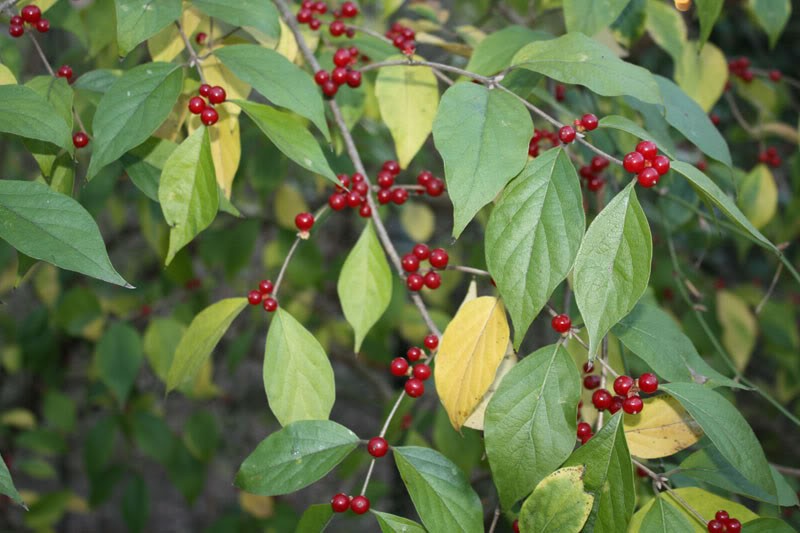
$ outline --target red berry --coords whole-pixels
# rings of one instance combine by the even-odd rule
[[[422,364],[415,365],[413,369],[413,376],[418,379],[424,381],[428,379],[431,375],[431,368],[427,364],[421,363]]]
[[[320,70],[315,73],[314,78],[316,84],[321,86],[330,80],[330,73],[325,70]]]
[[[388,189],[380,189],[377,194],[377,198],[380,205],[385,205],[391,202],[392,198],[392,191]]]
[[[588,180],[587,184],[587,188],[591,191],[595,192],[601,190],[605,183],[605,181],[602,177],[594,176]]]
[[[395,176],[399,174],[401,169],[398,162],[394,160],[389,160],[384,162],[382,166],[382,170],[388,171]]]
[[[188,107],[191,113],[196,115],[201,113],[206,107],[205,100],[201,97],[197,96],[191,98],[189,102]]]
[[[345,33],[347,28],[343,22],[339,20],[336,20],[331,23],[329,27],[329,31],[332,36],[340,36]]]
[[[353,38],[355,35],[355,29],[351,27],[348,27],[346,31],[346,36],[349,38]],[[366,61],[367,59],[365,56],[364,60]]]
[[[727,521],[730,517],[728,512],[724,510],[720,510],[715,513],[715,519],[717,520],[724,521],[722,522]]]
[[[647,160],[653,160],[656,156],[658,152],[657,146],[654,142],[650,141],[642,141],[637,144],[636,148],[636,152],[640,153]]]
[[[358,192],[353,191],[347,194],[347,203],[349,207],[357,207],[361,205],[363,200],[361,196]]]
[[[577,425],[577,436],[580,440],[587,436],[591,435],[592,431],[591,427],[587,422],[582,422]]]
[[[395,180],[394,175],[390,172],[386,170],[383,170],[378,173],[376,181],[379,187],[383,189],[387,189],[393,186]]]
[[[641,399],[638,395],[633,395],[633,396],[626,398],[623,403],[623,408],[624,412],[631,415],[640,413],[643,408],[643,403]]]
[[[421,172],[417,177],[418,184],[423,186],[427,186],[430,181],[434,179],[434,177],[432,173],[426,170]]]
[[[347,82],[348,74],[348,70],[344,67],[339,66],[333,69],[331,76],[331,81],[337,85],[337,86],[345,84]]]
[[[41,11],[39,7],[34,5],[29,5],[22,8],[21,12],[21,16],[24,21],[30,24],[34,24],[40,20],[41,16]]]
[[[218,104],[223,103],[226,99],[226,91],[220,86],[213,86],[209,92],[208,99],[211,104]]]
[[[430,350],[434,350],[438,347],[439,341],[438,337],[434,334],[430,334],[424,338],[424,346]]]
[[[337,513],[341,513],[345,512],[349,509],[350,505],[350,499],[346,494],[339,493],[334,496],[331,500],[331,505],[333,512]]]
[[[415,41],[404,41],[406,42],[402,45],[401,52],[406,55],[410,56],[414,54],[416,50],[416,46],[414,42]]]
[[[200,113],[201,121],[205,126],[210,126],[214,124],[218,121],[219,116],[217,112],[213,107],[207,107]]]
[[[385,456],[388,451],[389,446],[387,441],[382,437],[374,437],[369,440],[367,447],[368,453],[372,456],[378,458]]]
[[[327,4],[323,1],[318,1],[313,4],[312,10],[320,14],[324,14],[326,13],[328,8]]]
[[[82,148],[86,146],[89,142],[89,138],[87,134],[83,132],[76,132],[73,136],[73,145],[77,148]]]
[[[710,116],[710,119],[712,123],[716,126],[718,126],[719,125],[721,121],[720,117],[716,113],[712,113]]]
[[[200,85],[198,89],[198,93],[202,96],[207,97],[209,96],[211,90],[211,86],[205,83]]]
[[[601,156],[594,156],[590,163],[591,170],[594,172],[599,172],[605,169],[609,164],[609,160]]]
[[[721,533],[725,531],[725,526],[723,522],[715,519],[708,522],[707,529],[709,533]]]
[[[24,27],[21,25],[10,24],[9,29],[9,33],[12,37],[17,38],[23,35],[24,33]]]
[[[412,253],[420,260],[425,260],[429,258],[430,252],[429,248],[423,244],[418,244],[413,247]]]
[[[592,398],[592,402],[596,409],[602,411],[607,409],[611,407],[613,401],[610,393],[605,389],[599,389],[593,393]]]
[[[314,0],[303,0],[301,3],[301,9],[305,9],[312,10],[314,6]]]
[[[632,387],[634,383],[632,378],[628,376],[623,375],[616,378],[613,385],[614,390],[618,395],[622,396],[626,396]]]
[[[392,202],[398,205],[402,205],[407,201],[408,197],[408,190],[401,188],[392,189]]]
[[[774,82],[779,82],[782,78],[782,74],[780,70],[774,69],[769,71],[769,78]]]
[[[574,141],[576,137],[575,129],[571,126],[564,126],[559,129],[558,135],[562,143],[568,144]]]
[[[667,157],[663,155],[658,155],[652,162],[652,167],[658,172],[659,176],[662,176],[668,172],[670,168],[670,161]]]
[[[349,49],[345,48],[339,48],[335,53],[333,59],[335,65],[339,67],[345,67],[349,65],[352,58]]]
[[[432,290],[438,289],[441,285],[441,276],[437,273],[433,271],[429,271],[424,277],[424,282],[426,287]]]
[[[259,291],[255,290],[248,292],[248,301],[250,305],[258,305],[262,300],[262,295]]]
[[[68,82],[72,78],[73,74],[72,68],[68,65],[62,65],[57,72],[57,77],[65,78]]]
[[[48,19],[43,18],[38,21],[37,21],[35,25],[38,32],[41,33],[46,33],[48,32],[50,28],[50,24]]]
[[[419,267],[419,259],[416,255],[412,254],[407,254],[403,256],[401,264],[403,269],[407,272],[414,272],[418,271]]]
[[[413,273],[408,276],[406,280],[407,286],[409,290],[416,292],[421,290],[424,286],[424,278],[421,274]]]
[[[518,520],[514,520],[512,524],[512,529],[514,532],[515,533],[520,533],[519,524]]]
[[[592,362],[587,361],[583,366],[583,372],[588,374],[592,372],[594,368],[594,366]]]
[[[742,529],[742,524],[738,519],[732,518],[725,521],[725,529],[726,533],[740,533]]]
[[[362,72],[355,70],[350,70],[347,75],[347,79],[346,84],[352,88],[356,88],[360,87],[362,80]]]
[[[586,130],[591,131],[598,127],[598,118],[593,114],[585,114],[581,119],[580,123]]]
[[[749,83],[753,81],[754,77],[753,71],[747,70],[742,73],[740,77],[744,82]]]
[[[274,284],[269,280],[261,280],[258,287],[259,292],[263,295],[268,295],[272,293],[274,289]]]
[[[557,101],[560,102],[564,100],[565,98],[566,87],[564,85],[558,84],[556,84],[554,90],[554,94]]]
[[[359,12],[358,8],[353,2],[347,1],[341,5],[341,15],[346,18],[351,18],[357,16]]]
[[[444,249],[440,248],[436,248],[430,252],[429,261],[432,267],[440,269],[443,269],[447,267],[449,260],[449,255]]]
[[[195,40],[197,44],[202,45],[204,44],[207,38],[207,34],[204,32],[200,32],[196,35]]]
[[[390,370],[393,375],[398,377],[406,375],[409,367],[408,361],[402,357],[398,357],[393,359],[390,366]]]
[[[553,317],[551,321],[551,327],[557,332],[562,334],[568,332],[571,328],[571,320],[569,316],[565,314],[560,314]]]
[[[305,212],[296,215],[295,220],[295,224],[298,230],[303,231],[309,231],[313,226],[315,220],[313,214]]]
[[[417,378],[410,378],[405,384],[404,388],[406,393],[409,397],[416,398],[424,394],[425,387],[423,381]]]
[[[623,406],[625,399],[621,396],[613,396],[611,406],[610,405],[609,410],[612,415],[619,411]]]
[[[650,373],[643,373],[638,380],[638,386],[641,391],[647,393],[654,393],[658,388],[658,378],[654,374]]]
[[[363,174],[357,172],[352,175],[352,182],[355,183],[361,183],[365,182],[365,178]]]
[[[412,347],[407,350],[406,356],[410,361],[414,362],[420,359],[423,355],[423,351],[418,347]]]
[[[623,162],[623,166],[627,172],[639,174],[638,173],[645,169],[645,158],[641,153],[637,152],[630,152],[624,157]]]
[[[370,503],[369,499],[362,495],[353,498],[350,503],[350,507],[353,512],[359,515],[364,514],[369,511],[370,507]]]
[[[364,202],[359,209],[359,215],[363,218],[367,218],[371,217],[372,213],[372,210],[369,204],[365,203]]]
[[[434,178],[427,184],[426,189],[427,192],[430,196],[435,197],[441,195],[444,190],[444,182],[440,179]]]
[[[322,23],[321,20],[314,18],[312,18],[309,23],[310,30],[311,29],[315,31],[317,30],[321,27]]]
[[[15,15],[10,18],[9,24],[12,25],[23,25],[24,23],[22,17],[18,15]]]
[[[263,300],[263,306],[266,311],[271,313],[278,309],[278,302],[272,297],[268,297]]]
[[[329,98],[334,97],[338,90],[338,85],[330,80],[322,83],[322,91],[325,96]]]
[[[601,380],[600,376],[596,375],[589,375],[584,377],[583,384],[587,390],[591,390],[595,389],[600,386]]]
[[[296,17],[297,23],[304,24],[308,23],[313,19],[313,14],[311,10],[303,8],[298,11]]]
[[[645,188],[650,188],[654,186],[658,183],[660,176],[657,170],[652,167],[648,167],[643,170],[637,175],[637,179],[640,185]]]

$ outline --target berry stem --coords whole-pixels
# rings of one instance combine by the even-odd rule
[[[732,115],[736,121],[751,137],[755,138],[759,137],[757,130],[750,124],[747,121],[744,117],[731,91],[725,91],[724,94],[726,101],[728,104]]]
[[[25,33],[27,33],[35,48],[38,54],[45,66],[48,72],[52,76],[57,76],[46,57],[33,32],[29,31]]]
[[[495,530],[499,520],[500,514],[500,508],[499,503],[495,508],[493,513],[493,517],[488,533],[494,533]]]
[[[289,251],[285,257],[278,275],[275,282],[273,291],[272,296],[277,298],[278,290],[279,289],[289,264],[299,245],[302,239],[300,237],[296,237]]]
[[[191,43],[183,28],[181,22],[176,20],[175,23],[178,30],[184,43],[185,49],[188,53],[190,57],[189,66],[196,68],[199,76],[202,83],[206,83],[200,64],[200,60],[191,44]]]
[[[769,287],[767,291],[761,300],[754,309],[754,314],[759,315],[762,310],[764,305],[768,302],[772,295],[782,272],[784,264],[780,262],[773,277]]]
[[[445,270],[450,270],[459,271],[479,276],[491,277],[490,273],[487,271],[471,267],[458,265],[448,265]]]
[[[449,72],[464,76],[480,82],[486,85],[495,85],[499,80],[495,77],[488,77],[456,67],[441,63],[421,60],[410,60],[394,60],[375,63],[363,66],[359,69],[362,73],[365,72],[378,69],[385,67],[398,66],[417,66],[430,67],[440,71]]]
[[[657,489],[663,489],[667,492],[684,508],[705,527],[707,523],[703,516],[669,486],[669,480],[667,476],[663,474],[658,474],[640,462],[632,458],[632,463],[648,475],[653,481]]]

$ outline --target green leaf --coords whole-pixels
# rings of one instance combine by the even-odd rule
[[[602,96],[616,96],[629,95],[647,103],[662,104],[659,88],[650,72],[643,68],[620,60],[612,50],[580,33],[569,33],[555,39],[531,43],[520,50],[512,61],[515,66],[538,72],[563,83],[582,85]]]
[[[591,37],[612,24],[627,6],[630,0],[564,0],[563,7],[566,27],[568,32],[579,32]]]
[[[280,35],[279,15],[273,3],[256,0],[238,0],[234,2],[227,0],[192,0],[192,4],[211,17],[219,19],[235,27],[253,27],[273,38],[277,39]]]
[[[694,345],[671,316],[656,306],[645,302],[639,302],[629,314],[623,318],[612,330],[627,348],[640,358],[662,379],[671,382],[693,382],[704,383],[708,381],[715,384],[742,388],[740,384],[719,373],[707,364],[697,351]]]
[[[707,436],[725,459],[749,481],[770,495],[774,495],[776,490],[765,455],[753,431],[738,410],[720,394],[701,385],[688,383],[671,383],[659,387],[678,400],[701,427]]]
[[[432,449],[413,446],[393,447],[394,457],[403,482],[426,529],[433,532],[458,531],[464,533],[483,532],[483,513],[480,499],[461,470],[449,460]]]
[[[591,224],[582,243],[575,261],[573,279],[576,301],[589,333],[589,357],[593,360],[603,336],[621,319],[631,311],[646,289],[649,281],[652,256],[652,239],[647,219],[638,201],[632,182],[612,199]]]
[[[557,533],[580,532],[590,515],[595,497],[592,493],[585,492],[582,479],[585,471],[584,466],[574,466],[557,470],[545,478],[537,485],[535,490],[522,506],[519,521],[520,530],[541,533]]]
[[[219,195],[210,145],[208,130],[204,128],[199,128],[188,137],[172,152],[164,165],[158,188],[158,195],[161,208],[167,223],[171,227],[170,232],[169,247],[165,263],[169,264],[178,252],[198,234],[210,225],[216,216],[219,204]]]
[[[117,41],[120,55],[125,56],[140,43],[151,37],[180,17],[182,11],[181,0],[115,0],[116,9]]]
[[[640,531],[658,533],[684,533],[692,530],[693,526],[682,513],[666,500],[661,497],[656,497],[655,502],[645,516],[642,523]]]
[[[147,197],[155,202],[159,202],[158,191],[161,173],[169,157],[179,145],[169,140],[152,137],[149,140],[122,156],[121,161],[125,169],[125,172],[137,188]]]
[[[571,356],[561,345],[551,345],[542,348],[523,359],[506,374],[489,403],[485,414],[485,439],[486,451],[502,506],[508,509],[531,492],[538,483],[557,468],[571,453],[574,447],[576,426],[575,408],[581,397],[580,376]]]
[[[432,434],[433,443],[435,448],[459,467],[468,477],[472,471],[481,462],[484,453],[483,436],[479,431],[462,426],[459,432],[454,429],[444,408],[440,406],[436,412]]]
[[[355,449],[359,442],[358,437],[351,431],[333,421],[297,421],[272,434],[261,442],[256,448],[243,462],[235,478],[235,485],[241,489],[254,494],[267,495],[279,495],[292,493],[317,481],[328,473]]]
[[[557,148],[545,152],[528,163],[521,173],[506,188],[493,210],[486,228],[485,246],[486,262],[515,326],[515,346],[519,347],[532,321],[546,304],[555,289],[566,277],[572,267],[584,233],[585,219],[579,179],[572,163],[563,149]]]
[[[293,114],[280,111],[269,106],[240,100],[235,101],[274,144],[283,153],[302,167],[315,173],[322,175],[334,183],[339,184],[338,180],[329,165],[318,143],[300,118]]]
[[[335,388],[333,371],[324,349],[310,332],[288,312],[279,307],[275,313],[267,335],[263,368],[263,380],[270,408],[283,427],[298,420],[327,420],[335,400]]]
[[[52,76],[38,76],[28,81],[25,86],[30,88],[49,102],[71,131],[73,127],[73,106],[74,92],[66,79]],[[25,144],[36,160],[44,176],[51,177],[54,173],[54,168],[58,154],[63,152],[60,147],[40,140],[26,139]],[[66,170],[74,172],[74,165],[71,157],[67,153],[63,153],[60,158],[60,163],[57,167],[61,174]],[[71,186],[67,194],[71,194],[72,188]]]
[[[436,147],[444,161],[448,193],[454,207],[454,222],[453,235],[457,237],[481,208],[493,200],[503,188],[524,166],[527,161],[527,148],[534,128],[528,112],[521,103],[509,94],[471,83],[457,83],[444,93],[433,127],[433,135]]]
[[[731,198],[726,194],[705,174],[690,164],[678,161],[672,161],[671,169],[684,176],[690,183],[698,194],[714,205],[733,222],[752,237],[753,241],[776,254],[780,251],[762,234],[752,224],[739,209]]]
[[[126,72],[108,89],[99,102],[93,120],[93,152],[87,173],[87,179],[92,179],[102,168],[118,159],[126,152],[147,140],[163,123],[173,108],[182,89],[183,73],[181,68],[175,64],[154,62],[137,66]]]
[[[410,66],[396,66],[381,68],[375,84],[375,96],[378,102],[381,115],[393,138],[400,166],[405,169],[425,142],[431,132],[439,103],[438,83],[432,69]]]
[[[523,26],[512,25],[487,35],[474,49],[465,70],[486,76],[491,76],[501,71],[510,65],[513,58],[517,51],[530,42],[553,38],[550,34],[540,31],[532,30]]]
[[[708,156],[730,166],[732,165],[729,148],[725,140],[701,107],[672,81],[660,76],[654,76],[659,86],[664,103],[664,116],[668,123],[687,138],[694,145]]]
[[[312,121],[324,135],[330,141],[330,134],[326,120],[324,107],[320,91],[310,76],[279,53],[273,50],[256,45],[243,44],[219,48],[214,53],[236,76],[250,85],[275,105],[286,108]],[[264,6],[272,3],[259,3],[259,11]],[[226,10],[231,8],[229,2]]]
[[[796,530],[785,522],[776,518],[758,518],[758,519],[750,521],[743,525],[742,531],[745,533],[796,533]]]
[[[130,533],[139,533],[144,531],[149,517],[149,495],[147,485],[140,474],[134,474],[130,479],[123,492],[121,504],[121,515]]]
[[[776,214],[778,206],[778,191],[773,174],[765,164],[758,164],[738,183],[737,204],[754,227],[760,230],[770,222]]]
[[[748,7],[756,21],[767,34],[769,38],[770,48],[773,48],[781,35],[792,13],[792,3],[788,0],[748,0]]]
[[[168,392],[185,383],[193,381],[197,374],[233,321],[248,304],[247,298],[229,298],[215,303],[201,311],[192,321],[187,331],[181,339],[171,363],[167,377],[167,388]]]
[[[138,375],[143,359],[143,347],[141,338],[135,329],[124,323],[113,323],[105,332],[96,345],[96,360],[99,378],[111,391],[120,405],[124,405]]]
[[[4,119],[0,122],[0,132],[7,133],[31,139],[43,141],[68,150],[72,148],[71,130],[51,103],[45,98],[29,87],[16,85],[0,85],[0,111]]]
[[[392,277],[390,268],[371,221],[368,221],[361,235],[342,266],[337,286],[337,290],[345,317],[355,332],[354,351],[358,352],[366,335],[383,314],[390,303],[392,290]]]
[[[27,256],[50,263],[60,268],[77,272],[111,283],[132,288],[116,271],[109,260],[103,241],[96,223],[85,209],[70,197],[53,191],[43,183],[9,180],[0,180],[0,238]]]
[[[686,25],[680,12],[671,5],[660,0],[647,0],[647,8],[646,27],[647,31],[656,44],[670,55],[675,63],[678,60],[688,39]]]
[[[16,503],[28,510],[14,484],[5,461],[0,454],[0,494],[7,496],[13,500]]]
[[[660,138],[652,134],[631,120],[625,117],[617,115],[609,115],[602,118],[597,125],[601,128],[610,128],[626,132],[642,140],[647,140],[655,142],[658,146],[660,151],[666,155],[671,159],[675,159],[674,155],[666,146],[667,142],[661,142]]]
[[[717,20],[721,12],[725,0],[696,0],[696,8],[700,23],[701,28],[699,41],[701,46],[705,43],[711,34],[713,27]]]
[[[333,511],[329,503],[317,504],[309,506],[300,518],[294,533],[320,533],[324,531],[333,516]]]
[[[388,513],[372,510],[371,512],[376,518],[379,524],[382,533],[426,533],[425,529],[417,523],[411,520]]]
[[[595,495],[594,507],[583,531],[598,533],[614,533],[626,530],[635,506],[635,493],[633,469],[630,455],[625,438],[622,417],[621,411],[609,419],[604,427],[585,444],[576,449],[563,466],[585,465],[584,486]]]

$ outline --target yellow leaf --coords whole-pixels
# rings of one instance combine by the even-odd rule
[[[397,66],[380,69],[375,85],[375,93],[379,106],[381,115],[391,134],[395,144],[398,160],[401,167],[406,168],[429,136],[438,107],[439,97],[437,81],[431,69],[406,66]],[[423,59],[415,56],[419,60]]]
[[[436,364],[435,378],[437,391],[453,426],[457,431],[477,406],[491,385],[508,346],[510,334],[504,308],[498,299],[493,297],[480,297],[466,303],[459,311],[447,327],[441,339]]]
[[[415,242],[425,242],[429,240],[433,234],[435,227],[435,216],[431,208],[425,204],[419,203],[408,203],[401,212],[400,218],[401,224],[409,236]]]
[[[208,84],[212,86],[221,86],[225,88],[228,100],[239,99],[246,99],[250,93],[251,87],[246,83],[242,81],[238,78],[228,69],[221,62],[214,54],[202,60],[202,69]],[[232,106],[226,109],[232,114],[237,115],[241,112],[239,106]],[[226,39],[226,44],[236,44],[242,41],[237,40],[233,41]],[[220,47],[215,45],[215,49]]]
[[[308,212],[309,209],[302,195],[296,188],[291,185],[284,183],[277,190],[274,197],[274,212],[277,223],[282,227],[289,230],[296,230],[295,221],[295,216],[302,212]]]
[[[726,510],[732,516],[744,523],[757,519],[759,517],[745,506],[731,501],[710,492],[694,487],[672,489],[675,494],[699,513],[706,520],[712,520],[716,512],[722,509]],[[707,533],[706,524],[702,524],[684,508],[684,504],[668,492],[662,492],[658,497],[667,498],[672,505],[686,516],[687,520],[693,525],[693,529],[684,533]],[[643,520],[654,503],[654,499],[643,505],[634,515],[628,527],[628,533],[644,533],[641,528]]]
[[[484,424],[485,412],[489,402],[505,376],[518,362],[517,357],[513,350],[513,345],[509,343],[507,351],[496,372],[494,380],[475,409],[463,425],[466,427],[482,431],[484,430]]]
[[[33,276],[33,283],[34,289],[38,297],[47,307],[51,308],[55,305],[60,293],[60,285],[58,269],[52,264],[41,264]]]
[[[675,71],[675,79],[678,85],[708,113],[722,95],[728,76],[727,62],[724,55],[717,47],[710,43],[706,43],[698,53],[698,42],[689,40],[683,48],[683,52],[676,64]]]
[[[36,427],[37,423],[35,416],[31,411],[23,408],[15,408],[1,413],[0,416],[0,425],[3,425],[13,427],[20,429],[31,429]]]
[[[759,164],[739,182],[737,203],[745,215],[756,228],[760,229],[767,225],[776,214],[778,203],[778,192],[773,175],[766,165]]]
[[[71,512],[81,514],[85,514],[91,511],[87,501],[85,499],[74,493],[72,493],[69,501],[67,505],[67,509]]]
[[[697,442],[703,434],[700,427],[674,398],[667,396],[658,396],[645,399],[643,412],[638,415],[625,415],[624,422],[624,430],[630,453],[634,456],[646,459],[651,459],[667,457],[687,448]]]
[[[6,66],[0,63],[0,85],[10,85],[17,84],[17,80],[11,70]]]
[[[239,503],[242,509],[255,518],[264,519],[271,517],[274,513],[274,498],[270,496],[262,496],[242,491],[239,494]]]
[[[213,128],[209,128],[211,144],[211,151],[215,169],[217,183],[227,199],[230,199],[233,181],[241,160],[241,144],[238,107],[233,104],[227,103],[215,106],[220,118]],[[193,116],[189,122],[190,133],[202,125],[198,116]]]
[[[184,50],[185,44],[175,24],[169,24],[168,26],[147,41],[147,47],[153,61],[159,61],[170,62]],[[189,36],[195,34],[203,21],[203,16],[199,11],[192,7],[184,10],[181,22],[185,32]]]
[[[745,302],[730,291],[721,290],[717,292],[716,303],[717,318],[722,328],[722,343],[733,359],[737,369],[741,372],[746,368],[755,346],[758,329],[757,320]]]

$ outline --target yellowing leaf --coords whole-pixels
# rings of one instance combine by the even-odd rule
[[[220,118],[213,128],[209,128],[211,153],[215,168],[217,184],[224,193],[226,198],[230,199],[233,180],[240,164],[241,154],[241,144],[239,120],[240,107],[228,103],[216,106]],[[193,116],[189,123],[190,133],[199,127],[203,127],[198,116]]]
[[[505,375],[517,364],[518,360],[516,355],[513,350],[513,346],[509,343],[507,351],[496,372],[494,380],[475,409],[463,425],[467,427],[481,431],[484,431],[484,422],[486,409],[490,401]]]
[[[464,304],[447,327],[442,337],[437,358],[435,377],[437,391],[453,426],[458,430],[472,413],[490,387],[495,378],[499,366],[506,352],[510,335],[508,323],[503,306],[496,297],[479,297]]]
[[[408,235],[415,242],[425,242],[429,240],[433,234],[435,227],[435,216],[431,208],[425,204],[417,203],[408,203],[401,212],[400,217],[401,224]]]
[[[706,527],[685,509],[683,501],[687,503],[706,520],[711,520],[718,510],[725,509],[731,516],[736,518],[744,524],[759,517],[745,506],[731,501],[712,493],[696,487],[674,488],[672,492],[680,499],[680,501],[669,492],[663,492],[658,496],[668,500],[677,509],[688,518],[694,529],[682,533],[703,533],[707,531]],[[643,532],[642,522],[656,500],[653,499],[642,506],[633,516],[627,530],[631,532]]]
[[[708,113],[722,95],[728,76],[727,62],[724,55],[717,47],[710,43],[706,43],[698,53],[698,42],[690,41],[684,46],[682,54],[676,63],[675,78],[678,85]]]
[[[251,515],[257,518],[264,519],[271,517],[274,513],[274,498],[270,496],[261,496],[243,491],[239,493],[239,503],[242,509]]]
[[[208,84],[214,86],[218,85],[224,87],[226,91],[227,100],[242,99],[247,99],[251,89],[249,85],[238,78],[226,67],[222,63],[213,53],[202,61],[202,69]],[[231,106],[226,110],[233,115],[238,115],[242,110],[235,106]],[[220,47],[215,46],[215,49]]]
[[[147,41],[147,47],[153,61],[162,61],[167,62],[171,61],[184,50],[185,44],[175,24],[169,24],[169,25]],[[181,22],[183,29],[188,36],[195,34],[203,21],[203,16],[199,11],[192,7],[184,10]]]
[[[36,427],[37,423],[35,416],[31,411],[23,408],[16,408],[3,412],[0,416],[0,425],[14,427],[20,429],[31,429]]]
[[[301,193],[294,187],[284,183],[277,190],[275,194],[274,207],[274,211],[276,220],[281,227],[291,230],[296,230],[294,218],[298,213],[310,211]]]
[[[11,70],[6,66],[0,63],[0,85],[12,85],[17,84],[17,80]]]
[[[678,401],[669,396],[659,396],[643,400],[645,406],[641,415],[624,415],[624,429],[627,443],[632,455],[640,458],[649,459],[668,457],[696,443],[703,434],[702,429],[683,408]]]
[[[722,343],[733,359],[738,370],[743,372],[749,361],[756,343],[756,339],[758,332],[757,320],[745,302],[736,295],[728,291],[721,290],[717,292],[716,305],[717,317],[722,327]]]
[[[739,185],[737,203],[746,217],[757,229],[761,229],[769,223],[776,214],[778,203],[778,192],[773,175],[766,165],[760,163],[746,176],[742,180]]]

